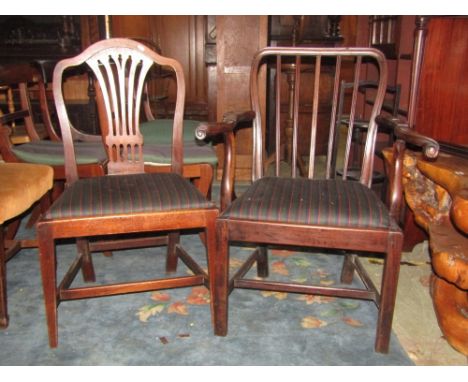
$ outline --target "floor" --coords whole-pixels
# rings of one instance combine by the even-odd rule
[[[429,280],[431,273],[430,258],[427,241],[416,245],[412,252],[403,253],[402,260],[393,329],[404,349],[416,365],[464,366],[468,365],[468,358],[451,347],[443,336],[438,325],[429,291]],[[379,279],[382,268],[381,263],[376,259],[371,259],[364,264],[372,278]]]

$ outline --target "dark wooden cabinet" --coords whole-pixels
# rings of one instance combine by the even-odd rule
[[[422,27],[426,29],[421,69],[419,76],[419,90],[417,94],[416,107],[415,129],[420,132],[444,143],[462,145],[468,150],[468,113],[466,109],[468,101],[468,17],[429,17]]]

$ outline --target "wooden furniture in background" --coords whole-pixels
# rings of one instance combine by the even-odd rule
[[[370,189],[377,127],[375,120],[383,103],[387,79],[386,61],[382,53],[376,50],[363,48],[334,48],[274,47],[262,49],[255,57],[252,64],[250,84],[252,108],[255,114],[253,133],[254,147],[253,184],[221,214],[217,221],[218,245],[218,259],[213,273],[215,289],[213,302],[216,310],[216,334],[227,335],[228,294],[235,288],[242,288],[357,298],[374,301],[379,310],[375,343],[375,350],[381,352],[388,353],[403,237],[395,219],[398,215],[400,196],[398,182],[394,182],[393,202],[389,211]],[[360,182],[346,181],[347,173],[345,168],[342,179],[335,179],[335,170],[330,168],[340,82],[343,74],[340,69],[348,65],[354,65],[354,84],[350,115],[353,120],[361,71],[365,62],[371,62],[377,66],[381,75],[370,120]],[[265,119],[261,110],[262,94],[257,87],[262,84],[261,67],[264,62],[272,60],[280,74],[282,65],[290,56],[296,65],[296,84],[294,102],[293,140],[291,168],[288,174],[280,170],[279,140],[277,140],[275,176],[264,176],[264,139]],[[340,282],[347,284],[351,283],[355,271],[363,281],[365,288],[328,287],[299,284],[292,281],[278,282],[268,279],[268,246],[285,246],[289,251],[291,246],[332,249],[343,253],[345,259]],[[298,177],[296,163],[298,152],[298,129],[299,93],[306,85],[301,82],[301,62],[306,62],[313,66],[314,80],[309,84],[312,88],[311,131],[307,178]],[[318,173],[316,166],[315,146],[318,128],[318,114],[323,74],[327,77],[333,64],[333,100],[329,125],[321,127],[330,130],[325,174]],[[361,251],[380,252],[385,260],[380,294],[360,264],[358,256]],[[250,243],[259,246],[234,275],[229,279],[229,246],[232,242]],[[281,120],[280,116],[281,84],[277,76],[276,87],[276,130],[279,134]],[[246,279],[245,275],[256,261],[259,279]],[[350,146],[344,154],[348,164]],[[394,178],[400,179],[397,171]]]
[[[468,114],[465,109],[468,102],[468,80],[467,71],[468,49],[468,17],[419,17],[417,19],[414,59],[412,101],[414,112],[409,115],[410,125],[423,134],[431,137],[442,143],[461,145],[468,147]]]
[[[408,151],[404,161],[404,178],[403,182],[406,201],[413,212],[417,223],[428,232],[433,272],[431,282],[431,293],[438,322],[444,336],[454,348],[464,354],[468,356],[468,318],[466,314],[468,310],[468,157],[463,158],[448,154],[440,153],[436,161],[425,161],[422,156]]]
[[[66,177],[68,186],[63,194],[56,200],[37,226],[41,269],[50,347],[58,346],[58,333],[57,310],[60,301],[79,298],[87,298],[196,285],[210,285],[208,275],[188,254],[180,245],[180,235],[182,230],[198,230],[204,234],[210,274],[214,265],[215,243],[214,228],[218,211],[213,203],[205,199],[203,195],[182,176],[183,159],[182,140],[182,129],[185,94],[185,81],[182,67],[177,61],[159,55],[140,43],[127,39],[110,39],[93,44],[78,56],[59,62],[54,71],[53,89],[65,152]],[[159,242],[168,246],[166,269],[168,273],[175,272],[179,257],[188,267],[194,275],[177,277],[71,288],[72,281],[81,267],[85,281],[94,281],[95,277],[88,241],[90,237],[112,237],[117,234],[123,237],[149,233],[164,234]],[[108,128],[102,137],[109,159],[107,168],[109,176],[79,179],[74,152],[74,143],[64,101],[62,87],[64,70],[86,63],[93,72],[100,86]],[[152,64],[164,65],[174,70],[177,81],[177,94],[173,125],[172,160],[170,173],[144,173],[143,137],[139,129],[139,113],[145,77]],[[57,285],[56,272],[56,239],[76,239],[79,249],[77,257],[61,283]],[[116,192],[121,203],[116,203]],[[148,245],[146,238],[140,238]]]

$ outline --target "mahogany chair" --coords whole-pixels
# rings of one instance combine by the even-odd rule
[[[370,189],[371,184],[377,127],[375,120],[381,109],[387,83],[387,64],[382,52],[369,48],[285,48],[276,47],[262,49],[253,59],[250,83],[252,111],[255,117],[253,121],[253,184],[224,210],[217,220],[218,249],[214,271],[211,275],[214,285],[215,331],[216,335],[226,335],[228,330],[228,297],[233,288],[244,288],[372,300],[378,308],[375,345],[376,352],[388,352],[398,279],[403,235],[396,221],[401,195],[397,182],[393,182],[392,204],[388,209]],[[262,114],[261,95],[258,90],[260,69],[265,62],[276,67],[280,74],[282,62],[292,62],[295,66],[295,89],[293,123],[292,163],[296,164],[299,142],[299,103],[301,91],[307,91],[311,96],[307,110],[311,112],[309,129],[310,147],[307,153],[307,177],[298,177],[297,166],[292,166],[288,174],[279,167],[281,136],[276,134],[276,163],[274,176],[263,176],[265,147],[263,134],[266,128]],[[371,112],[359,181],[353,181],[348,178],[346,165],[341,179],[335,179],[335,170],[331,165],[334,142],[340,82],[349,75],[354,85],[352,92],[350,119],[354,119],[360,76],[366,65],[374,65],[379,75],[377,93]],[[306,285],[292,281],[281,282],[268,280],[268,249],[271,245],[293,249],[308,247],[330,253],[343,254],[341,277],[336,286]],[[378,253],[385,258],[380,290],[372,282],[358,258],[362,253]],[[244,243],[258,247],[234,275],[229,275],[229,248],[232,243]],[[326,132],[328,147],[320,158],[325,162],[324,177],[319,177],[317,156],[321,153],[316,150],[316,137]],[[280,131],[281,95],[281,79],[278,75],[274,89],[276,97],[276,124],[270,128]],[[327,123],[319,124],[318,112],[320,103],[330,103],[330,113]],[[305,63],[312,66],[313,79],[306,81],[301,79],[301,65]],[[344,149],[345,165],[349,164],[352,130],[347,137],[348,143]],[[256,263],[258,279],[246,278],[247,271]],[[362,288],[349,285],[356,273],[362,281]],[[320,99],[319,94],[330,95],[325,99]],[[205,136],[204,131],[199,130],[199,136]]]
[[[54,203],[37,225],[41,269],[50,347],[58,346],[57,308],[61,300],[96,297],[196,285],[210,285],[208,275],[188,254],[181,246],[179,240],[181,231],[197,229],[204,233],[210,274],[215,262],[215,220],[219,213],[213,203],[209,201],[186,179],[182,177],[183,156],[182,143],[182,126],[185,97],[185,83],[182,68],[177,61],[159,55],[140,43],[127,39],[116,38],[97,42],[75,57],[60,61],[54,69],[53,89],[65,152],[67,184],[65,191]],[[194,274],[189,276],[80,287],[73,287],[72,281],[81,267],[85,281],[94,281],[95,277],[91,256],[84,243],[74,263],[61,283],[57,285],[56,264],[56,240],[66,238],[88,239],[92,237],[118,236],[123,239],[129,235],[162,233],[168,248],[165,270],[169,273],[175,271],[179,257]],[[74,144],[63,98],[62,87],[63,72],[68,68],[86,63],[95,75],[101,89],[106,112],[108,131],[103,136],[103,143],[109,157],[107,176],[79,179],[75,161]],[[139,113],[145,76],[153,64],[164,65],[174,71],[177,79],[177,99],[173,125],[171,173],[144,173],[144,142],[139,127]]]

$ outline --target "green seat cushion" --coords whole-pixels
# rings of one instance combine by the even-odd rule
[[[20,145],[14,146],[12,150],[18,158],[25,162],[32,163],[52,165],[64,165],[64,151],[62,142],[49,141],[45,140],[40,140],[27,143]],[[75,142],[75,148],[76,160],[78,164],[90,164],[99,162],[107,159],[107,155],[101,142],[94,142],[90,143],[86,142]]]
[[[217,157],[213,147],[206,145],[198,145],[195,143],[184,143],[184,164],[208,163],[214,166],[217,164]],[[171,164],[171,151],[172,149],[170,145],[164,145],[146,144],[146,140],[143,149],[145,163],[162,164]]]
[[[171,158],[171,152],[173,119],[159,119],[140,123],[140,130],[143,136],[144,142],[144,159],[146,163],[165,164],[170,164]],[[184,164],[209,163],[207,164],[216,165],[218,161],[216,153],[212,146],[204,141],[200,141],[195,138],[195,129],[201,122],[193,120],[184,120],[183,136],[184,152]]]
[[[172,135],[173,119],[159,119],[157,120],[149,121],[140,123],[140,130],[144,138],[145,144],[157,144],[168,145],[172,144]],[[184,143],[196,143],[195,130],[200,123],[199,121],[189,120],[183,120],[183,139]]]

